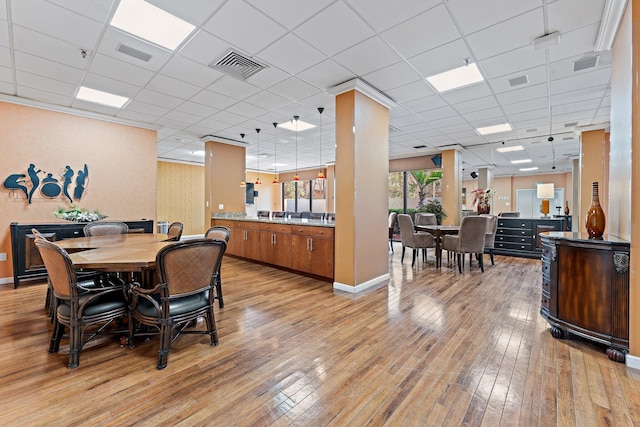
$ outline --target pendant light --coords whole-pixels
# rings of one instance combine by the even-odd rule
[[[293,117],[295,121],[295,128],[296,126],[295,133],[295,141],[296,151],[295,149],[296,155],[296,172],[293,178],[294,181],[299,181],[300,179],[298,175],[298,122],[299,116],[295,115],[297,116],[293,116]]]
[[[259,139],[260,141],[259,134],[261,129],[257,128],[256,127],[257,137],[257,178],[255,182],[255,185],[261,185],[260,176],[259,177],[260,171],[260,166],[259,164],[260,160],[260,156]]]
[[[246,187],[246,183],[244,179],[240,182],[240,187]],[[243,133],[240,134],[243,144],[244,142],[244,138],[245,134]],[[245,173],[246,175],[246,170]]]
[[[318,107],[318,111],[320,114],[320,170],[317,176],[316,175],[316,179],[325,179],[325,176],[322,169],[322,114],[324,110],[324,108],[322,107]]]
[[[279,184],[279,180],[277,174],[277,127],[278,123],[273,122],[275,123],[272,123],[274,127],[274,178],[272,182],[272,184]]]

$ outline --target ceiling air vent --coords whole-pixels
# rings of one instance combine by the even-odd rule
[[[574,64],[574,72],[580,71],[586,69],[595,67],[598,63],[599,56],[593,56],[595,57],[591,57],[575,61]]]
[[[148,62],[152,57],[152,55],[146,53],[129,46],[123,44],[119,44],[115,51],[117,51],[124,54],[143,61]]]
[[[509,83],[511,86],[512,87],[520,85],[527,84],[528,82],[528,76],[526,75],[522,75],[524,76],[517,77],[510,79],[509,78]]]
[[[427,148],[427,146],[425,145],[416,145],[418,146],[413,146],[414,149],[418,149]]]
[[[531,129],[527,129],[526,132],[529,133],[537,132],[537,128],[529,128]]]
[[[564,126],[565,128],[574,127],[578,125],[578,122],[568,122],[570,123],[565,123]]]
[[[231,49],[230,49],[221,56],[210,64],[208,66],[224,73],[240,79],[245,80],[267,67],[266,66],[250,59]]]

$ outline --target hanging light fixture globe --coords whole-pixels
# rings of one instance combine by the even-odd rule
[[[298,153],[297,155],[298,149],[298,124],[299,116],[295,115],[297,116],[292,116],[295,121],[295,136],[296,156],[296,170],[295,174],[293,178],[294,181],[299,181],[300,179],[298,175]]]
[[[277,127],[278,123],[273,122],[275,123],[272,123],[274,127],[274,180],[273,178],[272,184],[279,184],[279,181],[277,173]]]
[[[316,179],[325,179],[325,176],[323,172],[322,163],[322,114],[324,110],[324,108],[322,107],[318,107],[318,111],[320,114],[320,166],[320,170],[316,177]]]

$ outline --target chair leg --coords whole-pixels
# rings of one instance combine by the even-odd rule
[[[483,257],[483,253],[480,253],[479,256],[479,264],[482,272],[484,273]]]
[[[405,253],[405,246],[403,245],[402,247],[401,262],[402,263],[404,259]]]
[[[53,324],[52,336],[50,342],[49,353],[55,353],[59,351],[60,341],[63,335],[64,331],[64,325],[59,322],[56,315],[52,320]]]
[[[455,255],[457,259],[458,269],[459,269],[459,273],[462,273],[461,258],[463,258],[463,254],[459,253],[456,253]]]
[[[489,253],[492,266],[493,265],[495,265],[494,260],[494,250],[492,247],[490,250],[489,248]]]
[[[134,319],[130,311],[129,310],[128,319],[128,347],[131,349],[135,348],[134,335]]]
[[[214,315],[212,309],[205,318],[207,326],[207,331],[210,336],[211,342],[210,346],[217,346],[219,342],[217,331]]]
[[[412,249],[412,265],[410,266],[414,267],[416,256],[417,249],[416,251],[416,249]]]
[[[160,329],[160,347],[158,353],[158,360],[157,369],[160,370],[164,369],[167,365],[168,359],[168,354],[170,350],[171,340],[171,326],[167,324],[163,324]]]
[[[223,308],[224,306],[223,296],[222,291],[221,279],[220,272],[218,272],[215,285],[216,287],[216,297],[218,300],[219,308]]]
[[[69,351],[69,361],[68,368],[73,369],[79,366],[79,354],[81,350],[82,345],[81,328],[77,325],[71,325],[70,327],[69,340],[70,338]]]

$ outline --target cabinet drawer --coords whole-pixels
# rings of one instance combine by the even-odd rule
[[[526,251],[531,251],[532,249],[532,245],[530,244],[520,244],[514,243],[500,242],[496,242],[495,245],[496,248],[509,250]]]
[[[62,229],[62,233],[63,239],[82,237],[84,237],[83,225],[79,227],[65,227]]]
[[[521,228],[532,229],[532,220],[512,219],[498,219],[498,228]]]
[[[245,229],[254,230],[260,230],[261,223],[248,221],[246,222],[238,222],[236,226],[236,227]]]
[[[215,219],[214,221],[214,225],[217,226],[224,226],[231,229],[235,227],[236,221],[224,220],[219,219]]]
[[[292,233],[295,234],[321,237],[334,238],[334,228],[330,227],[301,226],[292,226]]]
[[[497,231],[497,235],[506,235],[527,236],[531,236],[531,233],[532,234],[530,229],[522,229],[504,228],[502,229],[498,228]]]
[[[270,223],[262,223],[264,224],[260,224],[260,230],[264,231],[268,231],[280,233],[291,233],[291,225],[284,224]]]
[[[497,235],[495,240],[498,242],[512,243],[519,244],[531,244],[531,237],[529,236],[523,236],[501,235]]]

